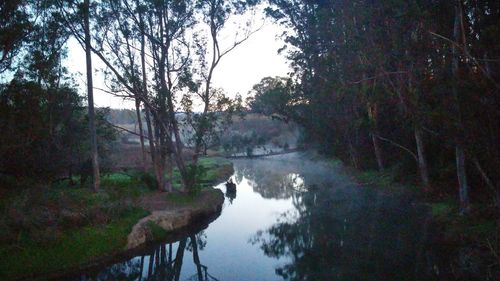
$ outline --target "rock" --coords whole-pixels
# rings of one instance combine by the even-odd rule
[[[224,201],[224,194],[218,189],[214,189],[202,192],[194,202],[188,205],[172,210],[160,210],[154,211],[148,216],[141,219],[134,225],[130,234],[128,235],[126,249],[133,249],[153,240],[150,224],[153,223],[159,226],[169,232],[175,231],[185,227],[205,217],[212,215],[220,210]]]

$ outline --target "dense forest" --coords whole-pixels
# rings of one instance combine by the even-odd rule
[[[272,0],[266,11],[269,17],[288,29],[284,36],[286,44],[280,51],[285,53],[293,66],[293,74],[287,78],[264,78],[254,89],[255,96],[248,101],[254,111],[296,122],[306,129],[309,140],[319,144],[321,150],[338,157],[358,169],[392,170],[408,181],[416,177],[425,191],[437,194],[455,194],[460,201],[462,213],[468,212],[471,200],[498,204],[499,146],[499,103],[500,5],[497,1],[291,1]]]
[[[293,69],[289,78],[265,78],[253,88],[248,104],[251,110],[296,123],[306,129],[306,143],[319,143],[322,150],[360,169],[376,167],[380,172],[391,168],[403,177],[417,175],[424,190],[437,193],[453,193],[457,187],[463,213],[468,211],[471,198],[498,203],[498,101],[499,5],[494,1],[394,1],[386,3],[373,3],[369,1],[269,1],[267,16],[287,28],[283,35],[286,45],[279,51],[287,55]],[[97,138],[101,144],[107,135],[102,114],[93,115],[92,75],[87,76],[89,108],[86,116],[74,82],[62,63],[66,55],[65,44],[70,37],[76,38],[87,52],[91,69],[91,52],[105,63],[109,80],[109,94],[136,100],[136,115],[142,151],[147,138],[159,189],[169,189],[170,184],[160,171],[174,164],[179,168],[187,187],[196,185],[192,178],[198,156],[210,140],[232,121],[232,113],[242,110],[240,96],[231,101],[221,90],[211,87],[212,76],[221,58],[247,39],[255,30],[245,29],[242,36],[224,49],[220,44],[220,33],[231,14],[242,14],[256,2],[203,1],[166,3],[127,1],[66,2],[52,1],[33,2],[20,0],[3,2],[1,61],[2,85],[2,156],[1,172],[5,173],[27,171],[50,177],[61,174],[61,168],[51,167],[57,162],[64,166],[73,166],[53,159],[65,159],[66,163],[82,162],[92,159],[94,178],[98,178]],[[189,167],[182,158],[182,126],[191,128],[195,163]],[[83,118],[88,119],[91,137],[96,135],[96,121],[100,137],[89,138],[89,144],[83,144]],[[92,148],[90,156],[77,156],[83,145]],[[186,114],[181,125],[175,116],[180,110]],[[192,112],[195,102],[202,103],[202,112]],[[118,117],[117,110],[108,120]],[[199,49],[191,55],[194,45]]]

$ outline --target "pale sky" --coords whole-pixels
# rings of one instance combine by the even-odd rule
[[[213,83],[215,87],[223,88],[230,97],[234,97],[239,92],[245,99],[252,86],[257,83],[263,78],[267,76],[286,76],[289,71],[288,63],[283,55],[278,55],[277,50],[283,46],[283,42],[277,35],[282,34],[282,28],[268,21],[264,27],[222,59],[214,72]],[[81,73],[81,75],[77,75],[76,79],[81,89],[82,93],[86,93],[86,82],[85,53],[75,39],[71,39],[68,43],[68,56],[66,65],[71,73]],[[94,94],[95,106],[100,107],[125,108],[133,108],[133,103],[110,95],[101,91],[95,90]],[[93,56],[94,78],[94,87],[101,88],[105,88],[103,81],[103,77],[99,72],[104,66],[97,56]]]

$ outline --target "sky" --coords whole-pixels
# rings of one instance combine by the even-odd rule
[[[234,97],[238,92],[245,99],[251,88],[263,78],[269,76],[286,76],[289,71],[288,63],[284,56],[277,54],[277,50],[283,46],[283,42],[278,35],[282,33],[282,28],[271,22],[267,21],[262,29],[253,34],[250,38],[224,57],[214,72],[213,83],[215,87],[223,88],[229,97]],[[81,47],[75,39],[70,39],[68,43],[68,56],[66,60],[66,65],[71,73],[75,73],[77,82],[80,86],[81,92],[86,93],[86,76],[85,53]],[[98,90],[94,90],[94,97],[95,106],[100,107],[123,108],[134,108],[133,102],[124,100]],[[98,57],[93,56],[94,80],[94,88],[105,88],[102,75],[99,70],[104,68],[104,63],[101,62]],[[228,26],[229,32],[231,34],[231,26]],[[223,38],[221,45],[225,43]]]

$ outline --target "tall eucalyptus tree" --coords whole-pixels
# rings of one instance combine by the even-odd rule
[[[109,92],[115,95],[134,99],[144,105],[148,127],[148,135],[152,159],[159,190],[172,190],[171,177],[165,180],[165,169],[169,168],[171,175],[172,159],[181,175],[184,190],[194,187],[196,183],[198,155],[204,142],[203,138],[216,128],[215,124],[221,115],[217,112],[221,110],[232,111],[231,100],[222,95],[220,91],[214,90],[211,83],[214,71],[221,58],[247,39],[253,33],[247,32],[226,49],[220,49],[220,34],[232,14],[242,14],[249,5],[239,1],[171,1],[125,0],[119,1],[103,0],[96,3],[92,36],[94,45],[90,47],[93,53],[105,63]],[[183,108],[190,108],[189,105],[197,102],[198,97],[203,105],[202,113],[188,112],[189,118],[185,118],[196,130],[196,140],[194,144],[195,155],[192,162],[187,163],[184,153],[185,144],[181,134],[182,126],[177,113]],[[206,60],[207,54],[211,56],[211,61]]]

